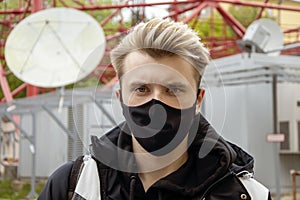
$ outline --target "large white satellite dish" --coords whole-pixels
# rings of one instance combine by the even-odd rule
[[[246,51],[251,52],[254,48],[254,52],[267,53],[268,55],[272,55],[275,56],[280,54],[280,50],[284,49],[283,48],[284,38],[283,34],[279,25],[272,20],[263,18],[255,21],[248,27],[244,36],[242,40],[237,43]]]
[[[105,49],[105,38],[103,30],[96,20],[84,12],[69,8],[52,8],[32,14],[20,22],[12,31],[9,35],[5,47],[5,58],[9,68],[18,78],[30,84],[41,87],[61,87],[75,82],[82,79],[92,72],[102,59]]]

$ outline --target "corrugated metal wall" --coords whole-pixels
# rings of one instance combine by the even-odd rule
[[[95,135],[99,137],[119,123],[121,114],[119,106],[112,106],[111,101],[103,101],[101,104],[105,110],[109,112],[111,116],[116,115],[118,116],[115,122],[110,121],[106,115],[93,103],[88,103],[81,105],[77,105],[73,107],[64,108],[61,113],[57,112],[57,108],[53,108],[52,111],[55,115],[65,126],[71,132],[76,135],[77,140],[75,141],[67,135],[47,113],[43,111],[37,113],[36,142],[36,154],[37,158],[36,173],[36,177],[47,177],[58,167],[64,163],[88,152],[90,141],[90,136]],[[29,148],[29,142],[23,137],[20,142],[20,162],[18,171],[19,177],[31,177],[31,154]],[[23,115],[21,118],[21,125],[30,135],[33,129],[32,124],[32,117],[29,115]],[[116,107],[113,112],[111,107]]]
[[[68,129],[73,133],[74,139],[70,137],[68,137],[68,160],[73,160],[77,158],[78,156],[83,155],[83,144],[81,138],[83,138],[84,120],[84,116],[83,105],[76,105],[78,106],[70,107],[68,109]]]
[[[56,168],[67,160],[67,143],[68,139],[66,134],[47,113],[43,112],[36,113],[36,146],[35,150],[36,154],[36,175],[40,177],[45,177],[52,173]],[[30,151],[28,140],[21,136],[20,143],[20,158],[18,172],[19,176],[23,177],[27,177],[31,176],[32,160],[32,155]],[[32,135],[33,131],[32,116],[30,115],[23,115],[21,118],[21,126],[28,134]],[[57,109],[53,109],[53,111],[63,124],[67,125],[67,110],[65,109],[60,113],[57,112]]]
[[[280,167],[280,173],[276,175],[275,170],[274,154],[273,143],[266,142],[266,134],[273,133],[272,83],[265,83],[261,84],[256,84],[220,87],[211,87],[206,91],[205,108],[205,114],[220,133],[224,137],[228,140],[239,145],[252,155],[255,160],[255,178],[264,184],[274,192],[275,190],[275,177],[280,175],[282,192],[291,192],[291,182],[290,169],[300,170],[300,151],[298,142],[300,137],[300,133],[297,128],[297,124],[300,120],[300,107],[297,107],[297,103],[300,99],[300,93],[295,91],[300,91],[300,84],[278,83],[278,128],[281,122],[288,122],[289,134],[286,141],[282,147],[288,147],[279,151]],[[218,99],[215,102],[210,99],[210,97]],[[219,95],[223,93],[225,89],[225,96]],[[300,182],[300,177],[297,177],[297,182]],[[221,112],[225,111],[225,115]]]

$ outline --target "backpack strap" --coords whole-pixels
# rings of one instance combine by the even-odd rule
[[[101,195],[102,188],[100,185],[100,178],[99,176],[97,162],[90,156],[92,155],[85,155],[83,159],[84,164],[80,175],[78,179],[72,199],[73,200],[101,200]]]
[[[246,171],[243,171],[238,174],[239,179],[251,197],[252,200],[266,200],[270,199],[270,193],[268,189],[263,185],[257,181],[253,178],[253,174]]]
[[[83,166],[83,157],[85,156],[80,156],[74,161],[69,177],[68,195],[68,200],[71,200],[73,196],[78,180]]]

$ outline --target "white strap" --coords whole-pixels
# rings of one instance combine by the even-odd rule
[[[267,188],[257,181],[255,179],[251,178],[246,178],[240,177],[242,178],[239,178],[247,190],[247,191],[251,197],[252,200],[266,200],[268,199],[269,191]]]
[[[75,189],[75,193],[79,195],[83,198],[87,200],[101,200],[100,189],[100,184],[98,171],[96,161],[89,156],[85,156],[84,161],[84,165],[80,176]]]

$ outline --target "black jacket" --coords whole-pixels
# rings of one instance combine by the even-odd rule
[[[134,157],[125,154],[121,157],[118,149],[114,149],[112,145],[106,145],[110,143],[118,147],[123,150],[130,152],[132,147],[130,135],[124,133],[127,128],[125,123],[118,126],[101,138],[92,137],[92,143],[90,149],[93,158],[98,161],[98,171],[100,175],[101,191],[102,199],[124,200],[128,199],[143,200],[160,200],[164,199],[179,200],[195,199],[216,200],[228,200],[251,199],[250,195],[245,187],[242,183],[237,174],[243,174],[243,171],[253,173],[253,158],[237,146],[226,141],[219,135],[214,130],[206,120],[201,115],[194,138],[188,150],[189,154],[188,161],[176,171],[158,181],[149,188],[146,193],[140,180],[136,173],[125,172],[115,169],[119,165],[126,165],[125,171],[132,169],[136,166],[134,163]],[[40,200],[56,200],[67,199],[67,194],[70,171],[73,163],[69,162],[58,169],[51,176],[39,197]],[[114,166],[113,168],[108,166]]]

